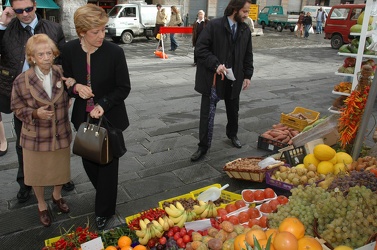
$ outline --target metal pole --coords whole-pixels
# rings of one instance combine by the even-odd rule
[[[364,112],[362,116],[362,118],[352,150],[352,157],[355,161],[358,159],[360,154],[363,142],[366,132],[369,119],[373,108],[377,93],[377,79],[376,70],[375,72],[375,76],[373,79],[366,104]]]

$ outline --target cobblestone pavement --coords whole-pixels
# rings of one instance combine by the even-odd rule
[[[231,179],[222,171],[225,163],[240,157],[261,156],[269,153],[257,148],[257,137],[273,124],[279,122],[281,113],[291,111],[298,106],[318,111],[323,115],[329,115],[327,109],[336,97],[331,92],[334,85],[341,81],[341,77],[333,75],[343,60],[321,35],[312,35],[307,39],[296,38],[290,31],[277,32],[272,29],[266,29],[263,36],[253,37],[255,73],[252,79],[252,87],[241,94],[239,130],[238,136],[243,144],[241,149],[234,148],[226,137],[225,132],[226,119],[224,103],[219,102],[215,119],[213,147],[201,162],[193,163],[189,160],[192,153],[196,151],[200,100],[200,95],[194,91],[195,66],[193,68],[193,53],[190,43],[191,37],[176,34],[180,45],[175,53],[167,52],[169,58],[164,60],[156,57],[154,53],[157,43],[143,38],[136,38],[132,44],[119,44],[125,51],[131,78],[132,90],[129,97],[125,100],[131,124],[124,134],[128,151],[120,160],[117,213],[106,228],[110,228],[124,223],[126,217],[146,209],[158,206],[158,201],[187,193],[192,190],[216,183],[230,184],[229,191],[240,193],[241,189],[264,187],[264,183]],[[8,154],[0,158],[0,249],[42,249],[45,239],[55,237],[73,226],[83,226],[89,221],[90,227],[94,230],[94,190],[83,169],[80,158],[72,154],[71,162],[72,178],[76,186],[73,192],[62,192],[72,211],[68,214],[59,214],[50,199],[51,188],[46,189],[46,197],[53,220],[52,227],[44,228],[39,224],[36,200],[34,196],[24,204],[18,204],[16,197],[18,186],[15,180],[17,169],[14,132],[12,128],[12,115],[3,115],[9,146]],[[165,49],[170,48],[167,40]],[[371,141],[369,135],[366,141]]]

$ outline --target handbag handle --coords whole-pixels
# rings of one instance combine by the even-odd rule
[[[84,129],[84,134],[88,129],[92,131],[93,131],[95,127],[95,125],[90,123],[91,118],[90,115],[91,114],[88,114],[86,123],[86,127]],[[95,132],[95,136],[98,137],[99,135],[99,131],[101,126],[102,120],[102,115],[99,120],[99,122],[97,126],[97,131]]]

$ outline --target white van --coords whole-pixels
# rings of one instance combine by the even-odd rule
[[[312,24],[315,29],[317,20],[316,22],[317,11],[322,7],[322,8],[326,13],[328,15],[331,9],[331,7],[326,6],[304,6],[302,9],[302,10],[305,14],[310,11],[312,19]],[[325,24],[323,23],[322,27],[324,28]]]

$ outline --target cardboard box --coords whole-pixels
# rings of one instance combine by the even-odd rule
[[[339,134],[337,130],[332,130],[331,132],[327,134],[322,138],[324,142],[324,144],[329,145],[327,146],[332,146],[336,144],[338,142],[339,138]]]
[[[324,140],[322,139],[318,139],[311,141],[307,143],[304,145],[306,153],[309,154],[313,153],[314,147],[319,144],[324,144]]]

